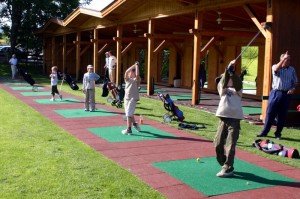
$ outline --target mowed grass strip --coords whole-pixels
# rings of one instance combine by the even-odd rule
[[[0,131],[0,197],[5,198],[111,198],[164,198],[159,193],[152,189],[130,173],[92,149],[80,141],[70,135],[65,131],[5,91],[0,89],[1,106],[0,107],[0,118],[1,122]]]

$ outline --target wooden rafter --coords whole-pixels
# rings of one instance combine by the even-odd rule
[[[163,40],[153,52],[155,54],[161,50],[165,45],[166,44],[166,40]]]
[[[111,43],[107,43],[105,44],[104,44],[102,48],[98,51],[98,55],[102,54],[105,50],[110,44]]]
[[[133,46],[135,42],[130,42],[124,49],[121,53],[122,56]]]
[[[68,56],[76,47],[77,46],[73,46],[67,51],[66,55]]]
[[[89,45],[88,45],[80,52],[80,56],[82,56],[88,49],[91,45],[90,43]]]
[[[254,22],[257,27],[261,32],[264,36],[266,39],[267,35],[265,29],[263,28],[261,23],[257,20],[257,18],[254,12],[250,6],[248,5],[244,5],[243,7],[244,9],[251,18],[253,22]]]
[[[207,51],[214,43],[215,41],[215,37],[212,37],[205,46],[201,49],[201,53],[203,53]]]

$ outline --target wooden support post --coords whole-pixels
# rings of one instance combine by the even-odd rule
[[[271,73],[272,63],[272,49],[273,35],[271,27],[267,29],[266,30],[265,50],[264,70],[263,87],[263,96],[268,96],[271,89],[272,79]],[[267,10],[267,14],[266,21],[272,23],[273,21],[273,11],[272,6],[270,1],[268,1]],[[263,100],[262,103],[262,114],[260,119],[264,121],[265,120],[267,105],[268,107],[268,102],[267,100]]]
[[[51,46],[52,50],[51,48],[52,52],[51,50],[52,58],[52,63],[51,61],[52,66],[55,66],[56,62],[56,55],[55,57],[56,51],[56,45],[54,44],[56,44],[55,40],[55,36],[52,36],[52,42],[51,40],[52,45]]]
[[[99,65],[98,48],[98,42],[93,42],[93,58],[94,72],[98,72]],[[93,34],[94,32],[93,37],[93,39],[96,40],[98,39],[98,34],[96,33],[98,33],[97,29],[94,29]]]
[[[80,46],[81,38],[81,32],[78,31],[76,37],[76,42],[74,43],[78,44],[76,46],[76,80],[80,79],[79,78],[80,66],[81,59],[80,52],[80,48],[81,44]]]
[[[63,54],[62,72],[65,73],[66,67],[66,59],[67,45],[66,40],[66,36],[64,33],[63,38],[63,50],[62,54]]]
[[[152,68],[154,55],[153,53],[154,45],[154,38],[150,36],[149,38],[148,36],[148,51],[147,68],[147,94],[148,96],[153,94],[154,92],[154,81]],[[152,35],[154,32],[154,23],[153,19],[149,19],[148,22],[148,34]]]
[[[118,39],[120,40],[117,40],[117,45],[116,50],[117,48],[117,55],[116,53],[117,58],[116,73],[116,84],[119,85],[121,84],[121,64],[122,56],[121,52],[122,44],[122,39]],[[117,36],[118,38],[122,38],[123,30],[123,28],[120,24],[117,28]]]
[[[199,13],[200,12],[196,11],[195,16],[194,28],[198,31],[194,33],[194,39],[193,66],[193,72],[192,91],[192,105],[195,105],[199,103],[199,73],[201,57],[201,39],[202,41],[201,33],[199,33],[199,29],[200,30],[202,30],[203,20],[203,12]]]

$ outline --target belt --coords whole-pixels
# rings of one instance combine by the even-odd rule
[[[275,91],[286,93],[289,91],[283,90],[275,89]]]

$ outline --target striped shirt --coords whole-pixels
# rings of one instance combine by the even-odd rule
[[[295,69],[291,66],[284,68],[280,68],[280,70],[276,72],[275,71],[276,65],[273,65],[272,68],[273,79],[272,84],[272,89],[276,90],[287,91],[295,87],[298,82],[298,81]]]

